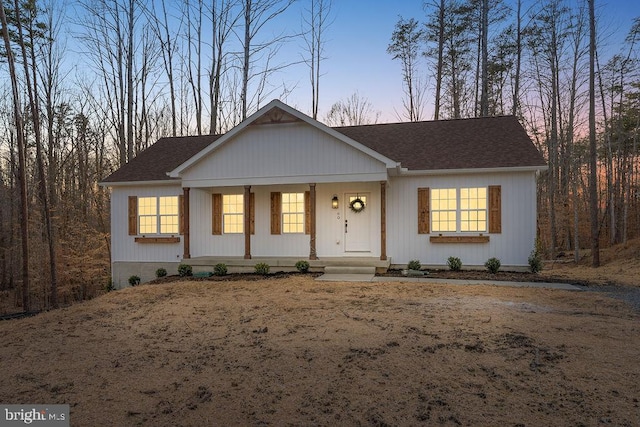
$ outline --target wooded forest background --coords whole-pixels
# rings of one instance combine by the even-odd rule
[[[109,191],[97,182],[163,136],[221,133],[233,127],[272,98],[286,99],[295,89],[279,82],[279,72],[294,68],[309,76],[311,107],[307,114],[332,126],[377,122],[379,114],[365,96],[356,92],[336,101],[322,118],[318,110],[324,59],[332,53],[325,48],[334,15],[332,0],[83,0],[67,3],[56,0],[0,0],[0,23],[3,35],[0,89],[0,307],[28,311],[47,309],[96,295],[109,285]],[[460,118],[516,114],[550,164],[539,180],[539,242],[546,258],[561,252],[622,242],[640,235],[638,136],[640,125],[640,95],[639,60],[640,18],[636,18],[624,42],[613,45],[607,38],[610,29],[598,27],[600,10],[593,0],[542,0],[524,5],[521,0],[429,0],[424,3],[424,16],[400,17],[384,49],[401,64],[404,91],[398,121]],[[298,7],[299,22],[281,21],[284,13]],[[297,49],[299,61],[283,60],[283,51]],[[72,70],[64,65],[71,61],[77,64]]]

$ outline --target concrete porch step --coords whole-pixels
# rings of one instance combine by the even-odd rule
[[[374,275],[376,271],[376,266],[349,266],[343,265],[329,266],[329,265],[324,267],[324,274],[367,274]]]

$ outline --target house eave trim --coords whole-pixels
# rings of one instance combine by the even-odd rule
[[[493,173],[533,172],[540,172],[548,169],[548,166],[532,166],[510,167],[486,168],[476,168],[454,169],[443,169],[421,170],[413,170],[401,169],[400,176],[434,175],[447,175],[470,174]]]
[[[162,180],[140,181],[130,181],[108,182],[99,182],[98,185],[105,187],[119,187],[142,186],[166,186],[170,185],[181,186],[182,182],[180,179],[171,179],[169,180]]]
[[[333,174],[306,176],[291,176],[269,177],[245,177],[221,179],[185,180],[182,183],[184,187],[196,188],[217,187],[229,187],[249,185],[255,186],[270,185],[302,184],[315,183],[363,182],[375,182],[386,181],[388,178],[387,172],[382,173],[371,173],[340,175]]]

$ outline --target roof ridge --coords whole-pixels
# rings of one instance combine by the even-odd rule
[[[480,117],[456,118],[452,118],[433,120],[425,120],[415,121],[399,122],[377,123],[371,123],[358,125],[338,126],[331,126],[333,129],[350,128],[373,126],[398,125],[410,125],[430,123],[455,122],[466,121],[481,120],[501,118],[510,118],[512,117],[517,119],[516,115],[509,114],[500,115]]]

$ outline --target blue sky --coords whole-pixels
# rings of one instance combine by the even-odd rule
[[[402,111],[402,93],[400,62],[392,60],[386,51],[394,26],[400,16],[425,21],[425,15],[421,0],[378,1],[374,0],[334,0],[332,12],[335,19],[327,31],[325,48],[327,58],[322,62],[323,76],[321,80],[320,99],[320,117],[324,116],[333,103],[356,92],[369,100],[376,110],[381,112],[380,122],[399,122],[396,112]],[[596,7],[602,34],[607,34],[606,41],[608,46],[601,48],[601,62],[618,51],[618,46],[624,39],[635,17],[640,17],[640,0],[622,0],[605,2],[596,0]],[[307,114],[310,110],[310,93],[307,72],[303,67],[296,67],[286,79],[290,82],[297,82],[296,89],[285,101]],[[298,8],[295,15],[288,18],[300,20]],[[524,0],[523,8],[536,2]],[[568,0],[578,5],[585,0]],[[429,104],[426,119],[431,119]],[[507,4],[515,4],[515,1],[505,0]]]

